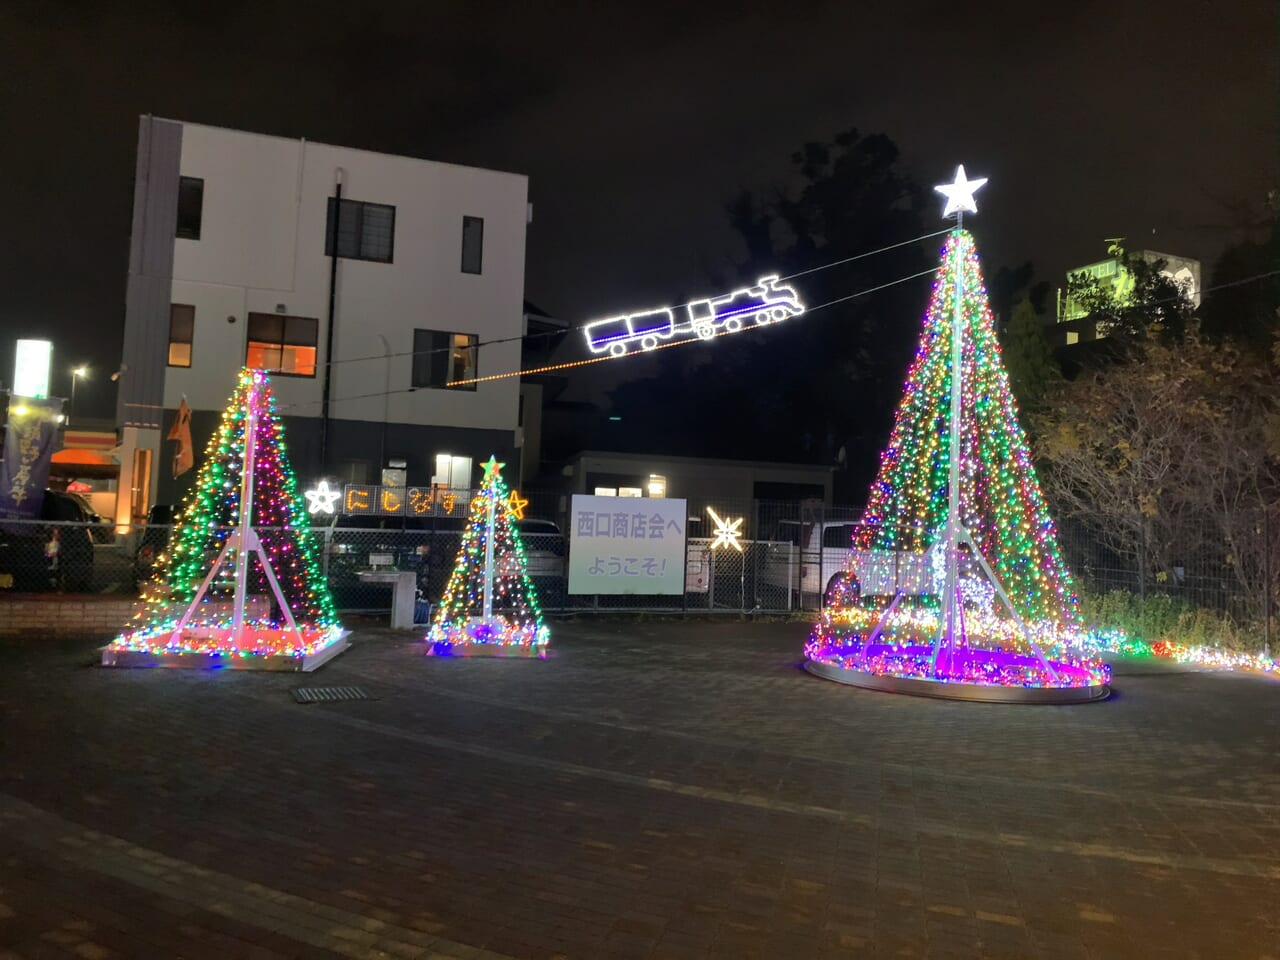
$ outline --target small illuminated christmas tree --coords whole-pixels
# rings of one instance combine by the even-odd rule
[[[1031,460],[1003,363],[973,238],[959,222],[965,210],[976,211],[972,193],[987,181],[968,181],[960,167],[955,183],[937,188],[949,199],[943,216],[957,215],[957,225],[947,238],[919,344],[865,513],[853,540],[845,586],[824,612],[806,648],[810,670],[859,685],[956,697],[964,685],[979,699],[1091,699],[1106,693],[1107,670],[1101,664],[1061,652],[1081,639],[1077,600]],[[1035,688],[1079,692],[999,695],[983,687]],[[1049,660],[1044,649],[1055,648],[1058,659]]]
[[[300,504],[296,481],[288,461],[283,433],[266,373],[246,368],[211,440],[195,484],[177,517],[169,552],[155,580],[145,588],[131,626],[104,650],[104,665],[227,666],[244,668],[310,670],[347,647],[320,564],[307,512]]]
[[[527,502],[508,489],[499,472],[504,465],[492,457],[484,466],[485,475],[481,489],[472,501],[470,515],[453,570],[427,636],[429,655],[546,657],[549,629],[544,625],[534,586],[528,577],[526,555],[516,521],[522,518]]]

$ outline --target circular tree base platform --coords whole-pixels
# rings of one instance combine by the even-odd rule
[[[529,659],[546,659],[548,655],[548,644],[490,643],[450,643],[445,641],[428,642],[427,656],[440,657],[487,657]]]
[[[289,643],[299,636],[291,630],[253,628],[250,632],[255,643],[233,637],[231,628],[211,629],[185,631],[182,637],[192,645],[187,648],[166,646],[167,636],[157,637],[154,644],[116,641],[102,648],[101,666],[124,668],[146,668],[219,669],[312,672],[350,647],[349,630],[322,631],[307,629],[302,630],[302,641],[309,646],[291,648]]]
[[[1042,684],[1028,685],[1016,681],[1021,671],[1029,676],[1043,667],[1035,656],[995,651],[968,650],[965,654],[970,676],[975,668],[1000,675],[1001,681],[985,682],[931,675],[920,669],[907,669],[931,658],[932,648],[923,647],[877,648],[872,657],[880,669],[867,668],[866,660],[857,654],[805,660],[805,669],[816,676],[844,684],[885,692],[935,698],[983,702],[1042,704],[1066,704],[1098,701],[1109,697],[1111,687],[1094,673],[1079,665],[1049,661],[1060,682],[1055,685]],[[904,669],[895,672],[892,665],[894,660],[900,661]]]

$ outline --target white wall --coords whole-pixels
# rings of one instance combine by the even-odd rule
[[[319,320],[319,362],[323,365],[331,261],[324,255],[327,200],[333,193],[337,168],[343,168],[343,198],[396,206],[393,264],[340,259],[331,393],[333,418],[392,422],[509,430],[516,428],[519,382],[516,377],[480,384],[475,391],[426,389],[347,401],[364,394],[406,390],[410,385],[414,328],[477,334],[482,341],[521,334],[527,177],[195,125],[184,124],[180,173],[205,179],[201,240],[175,240],[173,302],[196,305],[192,368],[167,368],[164,403],[172,408],[184,394],[193,408],[221,410],[244,360],[247,312],[273,313],[281,303],[288,314]],[[275,377],[274,386],[283,413],[319,416],[323,370],[313,379]],[[483,274],[461,273],[462,216],[484,217]],[[518,370],[521,346],[518,341],[479,349],[479,375]]]

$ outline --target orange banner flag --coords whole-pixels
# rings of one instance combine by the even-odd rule
[[[177,441],[177,448],[174,453],[172,469],[172,476],[176,478],[191,470],[194,464],[193,445],[190,424],[191,412],[185,397],[181,403],[173,423],[165,439]]]

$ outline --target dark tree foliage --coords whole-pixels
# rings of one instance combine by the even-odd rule
[[[1269,239],[1264,242],[1244,240],[1231,245],[1222,254],[1214,265],[1208,286],[1213,289],[1204,297],[1201,312],[1203,334],[1217,341],[1227,337],[1254,348],[1265,346],[1280,327],[1280,277],[1265,277],[1277,268],[1275,243]]]
[[[631,425],[628,431],[637,447],[706,456],[834,464],[845,450],[848,469],[839,475],[843,495],[864,496],[897,401],[927,298],[927,279],[923,277],[772,325],[714,339],[703,347],[707,361],[690,369],[670,362],[652,379],[624,384],[612,393],[612,410]],[[730,222],[745,244],[748,255],[729,282],[749,283],[766,274],[788,275],[922,235],[922,193],[901,168],[897,147],[887,136],[847,130],[828,143],[807,143],[792,156],[799,187],[765,196],[745,189],[726,207]],[[931,242],[920,242],[791,280],[804,303],[811,308],[929,269],[938,248]]]
[[[1035,272],[1032,262],[1028,260],[1016,267],[1001,266],[987,277],[988,298],[997,329],[1003,332],[1011,321],[1015,307],[1026,299],[1030,302],[1035,313],[1043,315],[1050,286],[1046,281],[1033,283]]]
[[[1029,299],[1024,299],[1012,310],[1012,317],[1002,335],[1002,352],[1011,385],[1025,419],[1039,408],[1047,391],[1062,379],[1062,372],[1047,337],[1043,322]]]

